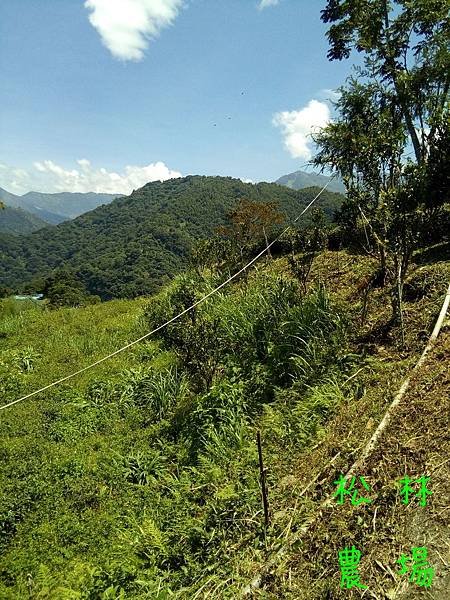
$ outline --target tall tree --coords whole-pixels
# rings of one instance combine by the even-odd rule
[[[449,134],[450,32],[448,0],[373,0],[369,2],[360,0],[329,0],[321,20],[331,24],[328,32],[330,60],[341,60],[349,57],[353,49],[363,54],[364,64],[340,91],[341,95],[336,104],[338,118],[315,137],[320,149],[314,160],[316,165],[330,167],[340,173],[347,187],[347,214],[362,220],[368,243],[372,240],[378,250],[384,281],[388,256],[394,273],[393,307],[395,319],[402,319],[402,290],[411,256],[418,240],[425,217],[436,216],[449,194],[439,184],[448,156],[445,142]]]
[[[400,107],[417,163],[427,160],[429,150],[441,135],[448,111],[448,101],[450,82],[450,40],[449,1],[444,0],[328,0],[326,8],[321,12],[322,22],[331,24],[327,34],[330,45],[328,56],[330,60],[348,59],[353,49],[363,54],[365,65],[394,96]]]
[[[341,88],[341,93],[336,105],[339,118],[318,133],[315,140],[320,150],[313,160],[316,165],[322,167],[330,167],[341,174],[347,189],[347,198],[343,208],[354,228],[359,221],[366,232],[367,250],[371,251],[373,246],[380,257],[382,281],[386,275],[386,257],[394,216],[392,202],[394,193],[400,184],[402,169],[402,156],[404,152],[406,137],[400,110],[391,95],[387,91],[380,88],[376,82],[361,82],[352,77],[346,87]]]

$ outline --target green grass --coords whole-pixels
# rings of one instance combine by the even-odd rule
[[[8,391],[3,390],[3,400],[12,400],[14,394],[26,393],[43,386],[99,359],[142,334],[142,328],[137,321],[143,305],[143,300],[126,301],[120,300],[78,308],[68,308],[57,310],[51,310],[39,304],[15,301],[8,299],[0,302],[0,362],[7,367],[3,368],[4,376],[15,378],[18,387],[14,389],[10,386]],[[95,368],[95,376],[109,375],[129,364],[133,364],[135,354],[132,350]],[[91,372],[78,376],[75,385],[82,386],[92,378]],[[28,369],[24,366],[28,361]]]

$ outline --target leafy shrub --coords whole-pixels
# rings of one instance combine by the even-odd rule
[[[188,384],[186,379],[183,375],[179,373],[176,367],[172,367],[158,372],[151,371],[136,382],[133,393],[134,398],[137,405],[148,408],[152,411],[152,414],[158,418],[163,418],[174,404],[181,401],[188,392]]]
[[[329,365],[334,362],[342,351],[345,340],[346,327],[345,320],[340,311],[331,305],[328,294],[322,286],[304,298],[300,304],[287,310],[279,328],[277,337],[271,347],[270,360],[272,372],[279,384],[287,384],[296,380],[301,380],[304,384],[321,377],[326,371]]]
[[[221,380],[213,385],[207,393],[198,398],[197,404],[190,417],[186,432],[191,441],[191,449],[195,452],[202,451],[213,456],[219,461],[225,457],[231,449],[241,446],[245,438],[246,413],[247,411],[246,400],[243,393],[243,384],[231,383],[225,380]]]

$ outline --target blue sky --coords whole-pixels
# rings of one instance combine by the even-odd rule
[[[2,0],[0,7],[0,70],[2,77],[2,99],[0,111],[0,186],[19,194],[34,189],[41,191],[130,191],[150,180],[181,174],[228,175],[256,181],[271,181],[302,166],[313,151],[307,133],[330,118],[327,100],[350,72],[350,63],[328,63],[326,30],[319,17],[326,0],[264,0],[262,7],[259,0],[49,0]]]

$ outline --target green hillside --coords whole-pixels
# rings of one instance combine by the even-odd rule
[[[131,297],[154,292],[165,279],[177,272],[185,265],[190,249],[196,240],[210,236],[218,226],[224,223],[227,212],[242,198],[263,202],[274,201],[291,222],[319,190],[313,188],[298,192],[270,183],[247,184],[238,179],[218,177],[191,176],[167,181],[149,183],[128,197],[116,199],[110,204],[100,207],[73,220],[54,227],[50,236],[46,228],[26,237],[17,238],[0,236],[0,285],[17,288],[36,277],[47,276],[54,268],[67,267],[78,271],[89,292],[105,299],[116,297]],[[324,192],[318,203],[330,219],[341,202],[341,195]]]
[[[3,210],[0,211],[0,233],[7,233],[15,235],[27,234],[37,230],[47,225],[45,221],[36,216],[21,209],[6,206]]]
[[[38,149],[55,152],[65,162],[85,146],[97,163],[124,168],[128,182],[166,163],[141,164],[158,147],[171,164],[200,164],[205,169],[230,167],[253,176],[282,159],[271,152],[270,113],[290,155],[307,156],[318,172],[335,173],[345,182],[346,196],[326,190],[313,205],[326,177],[296,172],[274,183],[249,184],[230,177],[189,176],[149,184],[70,220],[75,213],[52,213],[70,205],[87,210],[98,198],[28,194],[18,200],[67,221],[23,235],[0,233],[0,600],[449,600],[450,580],[450,29],[448,0],[325,0],[302,10],[300,27],[289,27],[299,10],[291,2],[258,2],[260,9],[281,5],[256,17],[256,2],[241,14],[232,2],[233,19],[214,9],[204,17],[199,3],[165,2],[131,3],[156,9],[122,12],[118,2],[89,2],[91,22],[115,57],[136,59],[135,64],[108,67],[104,56],[63,52],[62,42],[79,39],[78,30],[55,33],[65,21],[59,5],[44,35],[32,41],[16,7],[8,62],[28,85],[31,114],[21,102],[11,111],[17,80],[7,76],[6,108],[12,125],[23,124],[6,155],[14,159],[19,143],[25,164]],[[55,163],[46,162],[41,181],[107,181],[120,181],[120,173],[93,169],[85,158],[73,177]],[[359,57],[336,92],[324,89],[331,70],[319,61],[325,30],[330,62]],[[295,105],[285,84],[302,82],[314,71],[314,84]],[[49,70],[44,55],[26,62],[24,39],[32,50],[45,46],[57,60]],[[151,48],[143,64],[147,40],[177,19],[180,25]],[[178,12],[180,4],[198,4],[189,24],[199,23],[198,36]],[[76,89],[70,55],[90,100],[65,92]],[[222,63],[211,50],[210,40],[223,42]],[[313,45],[297,46],[302,30],[310,32]],[[58,115],[55,92],[67,99]],[[0,207],[18,197],[0,194]],[[50,72],[50,87],[40,84],[44,71]],[[288,67],[267,85],[267,75]],[[15,170],[0,162],[8,180]],[[38,109],[41,96],[52,115]],[[82,35],[83,51],[94,45]]]

